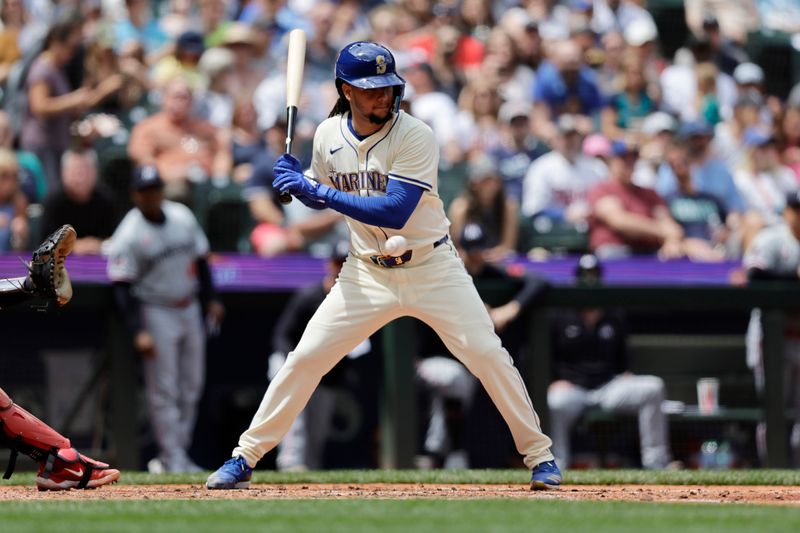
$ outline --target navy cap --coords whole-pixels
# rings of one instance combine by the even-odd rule
[[[152,165],[146,165],[144,166],[139,166],[134,169],[130,187],[135,190],[139,190],[157,187],[163,187],[164,183],[156,167]]]
[[[598,258],[593,254],[589,253],[581,256],[578,261],[575,268],[575,279],[580,282],[599,281],[603,276],[603,267]]]
[[[627,155],[638,155],[638,149],[635,145],[629,144],[623,141],[616,140],[611,143],[611,155],[619,157],[623,157]]]
[[[749,128],[743,133],[742,140],[743,145],[750,147],[762,147],[776,142],[775,138],[762,132],[755,128]]]
[[[786,199],[786,207],[796,208],[800,207],[800,191],[794,191],[787,194]]]
[[[461,247],[465,250],[480,250],[486,248],[487,238],[484,228],[480,224],[474,223],[467,223],[463,229],[460,236],[460,241]]]
[[[191,53],[202,54],[205,49],[204,39],[201,33],[194,31],[186,31],[179,36],[176,41],[176,51],[183,51]]]
[[[679,130],[679,137],[686,139],[693,137],[709,137],[713,136],[713,129],[709,124],[704,121],[699,120],[697,121],[693,121],[682,124]]]

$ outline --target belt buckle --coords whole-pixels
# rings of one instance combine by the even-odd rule
[[[385,268],[392,268],[403,265],[411,259],[412,255],[410,250],[400,256],[391,256],[387,255],[377,256],[371,256],[371,260],[376,264]]]

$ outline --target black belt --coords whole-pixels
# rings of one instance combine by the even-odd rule
[[[412,256],[412,250],[408,250],[400,256],[390,256],[386,255],[382,256],[371,256],[370,260],[377,265],[387,268],[393,268],[409,262]],[[449,236],[445,235],[437,241],[433,243],[433,249],[445,243],[449,240]]]

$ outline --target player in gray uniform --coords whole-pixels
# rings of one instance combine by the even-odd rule
[[[313,209],[331,208],[343,214],[350,230],[350,253],[333,287],[308,324],[301,339],[271,383],[248,429],[241,436],[231,458],[206,480],[209,489],[247,488],[255,464],[282,439],[325,373],[363,340],[389,322],[402,316],[414,316],[433,328],[448,348],[481,382],[509,426],[517,448],[532,471],[531,489],[559,489],[562,477],[550,451],[551,441],[542,431],[522,378],[495,332],[493,323],[448,235],[449,226],[438,191],[438,149],[432,130],[419,120],[398,109],[405,83],[396,73],[394,58],[388,49],[371,41],[347,44],[336,60],[336,84],[340,97],[329,118],[316,129],[313,148],[312,179],[303,175],[300,162],[286,154],[276,161],[274,186],[280,193],[289,193]],[[388,253],[387,241],[396,235],[404,238],[408,249]]]
[[[767,281],[772,280],[788,282],[800,282],[800,192],[795,192],[787,195],[783,216],[784,224],[779,224],[768,227],[759,232],[745,255],[743,260],[749,281]],[[784,383],[787,407],[800,414],[800,313],[787,314],[784,338]],[[753,309],[746,337],[748,366],[753,368],[756,378],[756,386],[759,391],[764,391],[764,372],[762,346],[763,335],[761,324],[761,313],[759,309]],[[800,420],[795,420],[792,430],[790,440],[795,466],[800,466]],[[760,457],[765,461],[766,455],[766,425],[762,422],[757,429],[757,443]]]
[[[159,449],[158,460],[149,464],[151,471],[185,472],[202,470],[187,456],[196,416],[196,406],[203,388],[205,373],[205,334],[202,308],[206,307],[207,322],[217,328],[225,310],[216,298],[206,257],[209,251],[208,241],[193,214],[186,206],[164,199],[164,185],[154,165],[136,168],[132,182],[132,194],[135,207],[126,215],[112,236],[108,266],[108,274],[113,283],[115,299],[134,338],[134,347],[144,358],[144,374],[148,407]]]

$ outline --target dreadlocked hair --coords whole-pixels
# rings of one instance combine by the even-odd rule
[[[343,115],[351,111],[350,103],[345,97],[342,88],[344,81],[336,78],[335,83],[339,97],[328,117],[330,118],[339,115]]]

